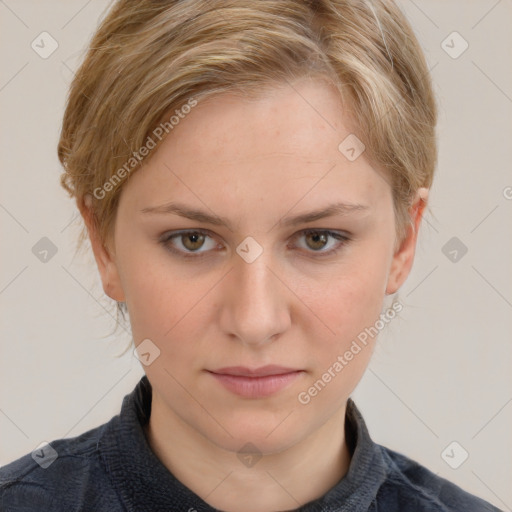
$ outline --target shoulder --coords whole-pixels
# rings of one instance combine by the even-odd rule
[[[101,459],[99,445],[106,423],[75,437],[54,440],[0,468],[0,511],[11,510],[29,511],[44,510],[60,511],[77,509],[77,503],[86,503],[95,510],[108,510],[104,504],[112,505],[115,501],[114,491],[109,491],[108,475]]]
[[[389,468],[389,474],[387,479],[381,487],[377,496],[377,502],[381,501],[393,504],[393,509],[415,512],[423,511],[436,512],[502,512],[498,508],[476,496],[469,493],[450,481],[437,475],[417,462],[400,453],[377,444],[381,450]]]

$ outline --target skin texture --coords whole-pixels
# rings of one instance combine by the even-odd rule
[[[411,210],[412,225],[402,245],[396,246],[392,191],[383,174],[371,167],[363,154],[352,163],[337,148],[352,131],[335,90],[324,81],[305,79],[271,89],[259,100],[246,100],[228,93],[199,103],[161,144],[147,165],[133,175],[122,191],[113,234],[106,248],[101,244],[85,204],[79,205],[86,221],[105,292],[113,299],[127,303],[135,344],[149,338],[160,349],[160,356],[144,369],[153,387],[152,413],[146,432],[150,446],[165,466],[180,480],[213,507],[228,511],[243,509],[250,512],[293,509],[324,494],[346,474],[350,461],[343,429],[346,402],[369,363],[375,340],[371,340],[308,404],[299,403],[298,396],[320,378],[349,347],[358,334],[375,323],[382,311],[384,296],[398,291],[412,267],[418,230],[428,194],[426,189],[419,190]],[[252,399],[233,395],[206,371],[238,365],[254,368],[273,363],[305,371],[286,388],[266,398]],[[173,200],[229,219],[232,229],[170,214],[140,212],[145,208],[163,205]],[[363,204],[365,209],[286,227],[278,223],[282,218],[316,210],[338,201]],[[203,259],[185,258],[171,252],[158,238],[167,233],[184,229],[209,231],[203,241],[181,235],[166,243],[182,253],[203,252]],[[248,264],[235,250],[250,235],[264,251]],[[251,468],[242,463],[236,453],[250,441],[263,456]],[[320,241],[302,230],[313,229],[342,232],[351,238],[343,244],[331,237]],[[330,256],[320,255],[337,245],[340,251]]]

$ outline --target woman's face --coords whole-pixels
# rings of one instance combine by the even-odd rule
[[[361,333],[379,320],[385,294],[395,292],[405,278],[412,263],[415,239],[411,239],[394,253],[395,233],[392,192],[386,179],[367,163],[364,152],[354,160],[349,141],[338,147],[351,132],[335,90],[320,81],[306,80],[272,90],[260,100],[246,100],[227,94],[197,104],[171,132],[145,167],[133,174],[122,192],[116,219],[112,250],[99,264],[105,290],[113,298],[127,303],[135,344],[145,341],[144,369],[153,387],[154,403],[162,417],[178,419],[215,444],[235,451],[249,441],[264,453],[282,450],[307,437],[345,407],[346,400],[364,373],[376,339],[371,337],[350,359],[344,356]],[[297,371],[281,378],[220,377],[214,374],[227,367],[259,368],[272,364]],[[299,217],[336,205],[342,205],[331,214],[307,220]],[[197,211],[190,219],[178,213]],[[316,393],[308,391],[318,380]]]

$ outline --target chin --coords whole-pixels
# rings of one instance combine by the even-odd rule
[[[243,447],[249,443],[255,446],[257,450],[263,454],[278,453],[292,446],[308,435],[304,424],[295,422],[290,423],[282,421],[288,415],[284,414],[279,420],[271,419],[267,421],[261,420],[257,421],[255,413],[235,419],[231,417],[229,423],[221,422],[229,432],[229,435],[222,429],[222,436],[210,437],[212,433],[211,429],[207,429],[207,435],[211,441],[225,449],[235,452],[239,452]],[[297,430],[300,425],[300,431]]]

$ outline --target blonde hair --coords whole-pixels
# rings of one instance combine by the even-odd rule
[[[436,134],[437,109],[428,68],[421,48],[406,18],[392,0],[166,0],[117,0],[110,8],[93,36],[84,59],[71,84],[58,147],[58,157],[65,170],[60,183],[79,204],[89,195],[95,224],[104,244],[111,236],[121,190],[131,175],[147,161],[173,126],[171,115],[178,118],[201,99],[225,92],[235,92],[247,96],[258,96],[267,87],[306,77],[326,78],[336,86],[356,128],[356,136],[366,145],[365,158],[388,175],[393,194],[398,240],[402,239],[410,222],[409,210],[415,193],[420,187],[431,187],[437,160]],[[149,147],[150,138],[152,150],[142,159],[140,149]],[[83,228],[77,245],[84,241],[88,232]]]

